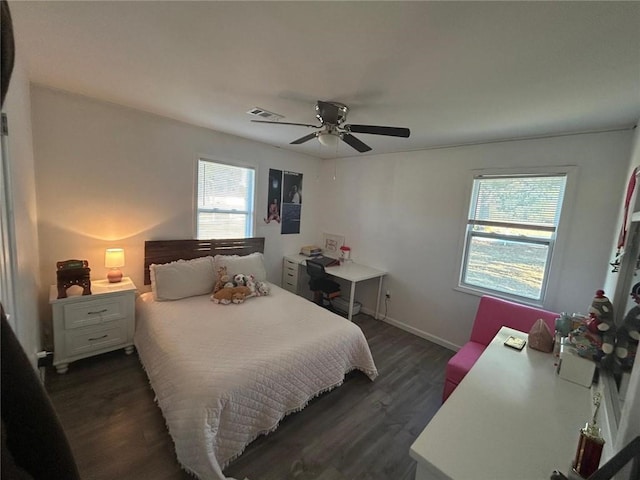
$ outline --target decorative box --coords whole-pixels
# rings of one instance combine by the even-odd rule
[[[595,372],[596,365],[593,361],[580,356],[575,348],[571,345],[561,345],[560,354],[556,372],[561,378],[588,388],[591,386]]]

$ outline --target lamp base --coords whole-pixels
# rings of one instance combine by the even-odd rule
[[[123,277],[123,274],[121,270],[117,269],[113,269],[108,272],[107,278],[110,284],[111,283],[117,283],[121,281]]]

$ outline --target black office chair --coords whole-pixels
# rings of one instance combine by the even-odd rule
[[[306,259],[306,270],[310,278],[309,282],[309,286],[314,295],[314,302],[324,307],[329,307],[332,299],[340,296],[340,285],[336,282],[330,279],[325,270],[323,265],[310,259]]]

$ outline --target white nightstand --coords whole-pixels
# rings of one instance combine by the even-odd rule
[[[135,297],[136,287],[129,277],[124,277],[120,283],[110,283],[106,280],[92,280],[91,285],[92,295],[67,296],[67,298],[57,299],[57,287],[53,284],[50,289],[50,302],[53,312],[54,356],[53,364],[59,373],[66,373],[70,362],[121,348],[129,355],[133,352],[133,340],[135,325]]]

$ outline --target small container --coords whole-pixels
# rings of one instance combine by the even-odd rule
[[[341,248],[340,246],[340,260],[341,262],[345,262],[350,260],[351,251],[350,247],[346,246],[342,246]]]

